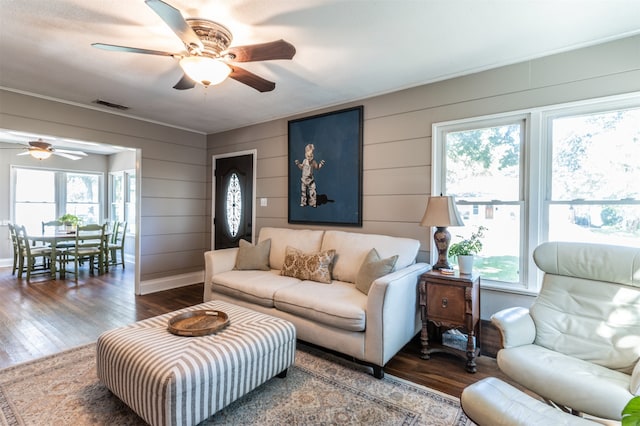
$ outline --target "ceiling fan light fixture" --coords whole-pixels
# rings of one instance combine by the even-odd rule
[[[35,158],[39,160],[44,160],[49,158],[52,154],[52,152],[47,150],[34,149],[30,149],[32,150],[29,150],[29,154],[34,158]]]
[[[181,59],[179,63],[185,73],[193,80],[205,86],[216,85],[225,80],[231,72],[231,68],[226,64],[216,59],[204,56],[189,56]]]

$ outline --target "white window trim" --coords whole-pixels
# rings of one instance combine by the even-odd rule
[[[623,95],[546,106],[464,119],[433,123],[432,128],[432,159],[431,194],[439,194],[443,192],[445,176],[444,163],[445,159],[444,136],[446,132],[467,129],[471,127],[479,128],[507,120],[525,119],[521,169],[522,177],[521,184],[525,203],[521,213],[521,218],[524,229],[521,242],[521,253],[526,259],[521,264],[524,270],[520,274],[520,283],[509,284],[486,280],[482,280],[482,287],[507,292],[531,295],[539,292],[542,275],[533,261],[532,252],[542,242],[546,240],[549,222],[547,204],[551,186],[550,178],[551,132],[551,120],[555,118],[580,114],[592,114],[604,111],[636,107],[640,106],[640,91]],[[435,262],[437,255],[432,236],[430,235],[431,251],[431,263]]]
[[[108,172],[108,192],[109,196],[108,203],[108,218],[110,222],[115,220],[111,216],[111,208],[114,203],[113,197],[115,192],[113,182],[113,176],[119,176],[122,178],[123,196],[122,205],[123,217],[120,221],[126,221],[130,211],[129,206],[132,202],[129,197],[131,185],[130,187],[129,177],[133,176],[137,178],[135,169],[127,169],[123,170]],[[137,231],[137,227],[133,226],[129,220],[129,224],[126,231],[127,236],[134,236]],[[136,185],[135,189],[137,195],[137,182]],[[132,203],[136,203],[137,197]]]
[[[10,165],[10,178],[11,192],[10,197],[11,209],[10,213],[11,221],[15,223],[15,208],[16,202],[15,198],[17,178],[16,174],[18,169],[27,169],[51,172],[56,173],[54,181],[56,195],[55,193],[54,203],[56,207],[56,217],[60,216],[66,212],[66,181],[59,178],[59,173],[70,174],[85,174],[98,176],[99,182],[99,203],[99,222],[104,221],[104,210],[105,206],[104,197],[104,172],[98,172],[75,170],[17,165]]]

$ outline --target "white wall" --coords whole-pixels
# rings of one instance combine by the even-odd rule
[[[258,149],[257,198],[268,198],[268,206],[261,208],[257,202],[257,230],[264,226],[287,226],[287,121],[300,115],[209,136],[148,122],[132,119],[95,109],[84,108],[0,89],[0,128],[92,141],[140,149],[140,237],[139,245],[141,292],[203,281],[203,252],[209,248],[211,216],[211,155],[243,150]],[[420,261],[428,258],[428,230],[418,226],[430,190],[431,158],[431,125],[437,122],[624,93],[640,91],[640,36],[605,44],[363,100],[303,115],[305,116],[355,105],[364,105],[364,171],[363,228],[347,228],[359,232],[372,232],[416,238],[422,242]],[[482,318],[504,305],[529,303],[527,298],[484,291],[482,297]],[[8,217],[8,175],[0,170],[0,218]]]
[[[640,91],[640,35],[601,45],[521,63],[471,75],[422,86],[306,114],[306,116],[356,105],[364,105],[363,228],[346,228],[356,232],[378,233],[415,238],[421,241],[420,261],[428,259],[429,243],[427,229],[419,226],[431,185],[431,132],[433,123],[632,92]],[[257,201],[257,230],[264,226],[298,227],[287,224],[287,121],[300,115],[207,136],[208,156],[249,149],[258,149],[257,199],[268,198],[268,206],[262,208]],[[530,296],[482,290],[482,315],[484,319],[503,307],[517,305],[528,306],[532,300]],[[207,195],[211,186],[210,159],[207,165]]]
[[[202,134],[129,118],[95,109],[84,108],[0,89],[0,128],[35,133],[47,134],[58,137],[91,141],[140,149],[140,199],[139,244],[140,292],[144,293],[167,287],[202,282],[203,272],[203,253],[208,246],[209,241],[203,232],[207,223],[205,186],[206,172],[206,137]],[[0,209],[9,204],[8,189],[3,189],[8,183],[8,177],[3,174],[0,178]],[[9,216],[0,211],[0,217]]]
[[[55,169],[69,171],[102,172],[104,179],[104,188],[106,192],[106,181],[108,170],[108,157],[103,155],[92,155],[77,161],[70,160],[55,155],[46,160],[40,161],[28,155],[22,156],[16,155],[24,151],[24,145],[17,145],[13,143],[4,143],[0,140],[0,262],[1,266],[11,265],[12,259],[12,248],[7,226],[1,224],[11,219],[10,214],[11,209],[10,202],[10,178],[11,166],[20,166],[34,168],[45,167],[49,169]],[[48,220],[55,220],[54,216]]]

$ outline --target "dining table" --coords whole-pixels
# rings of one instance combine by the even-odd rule
[[[32,243],[38,243],[48,244],[51,249],[51,276],[55,277],[57,272],[56,263],[58,247],[57,247],[60,242],[73,242],[75,246],[76,236],[74,231],[57,231],[53,232],[49,231],[44,233],[28,234],[27,237]],[[111,235],[110,231],[104,233],[105,243],[105,259],[104,257],[105,271],[108,271],[108,256],[109,252],[106,248]],[[65,279],[65,268],[61,268],[59,274],[61,279]]]

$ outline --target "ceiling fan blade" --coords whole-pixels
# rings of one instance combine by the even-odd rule
[[[136,53],[156,55],[165,56],[180,56],[169,52],[154,50],[146,49],[115,45],[99,43],[92,43],[92,46],[103,50],[114,51],[118,51]]]
[[[236,57],[232,60],[236,62],[245,62],[271,60],[282,59],[292,59],[296,52],[295,47],[289,43],[281,39],[276,41],[266,43],[250,45],[232,47],[225,53],[231,53]]]
[[[59,156],[73,160],[78,160],[82,158],[82,157],[62,152],[56,150],[56,151],[51,152],[55,155]]]
[[[267,80],[255,74],[237,66],[231,64],[232,71],[229,77],[233,79],[249,86],[261,92],[266,92],[274,90],[275,86],[275,83]]]
[[[183,74],[183,77],[172,87],[175,89],[179,90],[183,90],[192,89],[196,84],[197,83],[185,74]]]
[[[183,42],[188,47],[194,47],[201,51],[205,48],[197,35],[185,20],[180,11],[172,6],[160,0],[145,0],[145,3],[154,10],[154,11],[174,32]]]
[[[19,156],[23,156],[31,154],[28,152],[30,151],[27,151],[17,154]]]
[[[81,156],[85,157],[89,155],[81,151],[73,150],[57,149],[57,147],[54,151],[54,153],[63,153],[72,155],[77,156]]]

